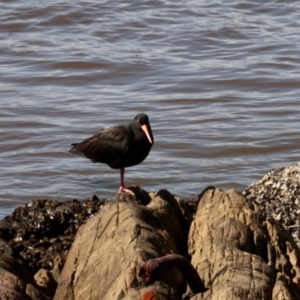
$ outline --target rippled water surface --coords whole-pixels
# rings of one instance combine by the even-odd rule
[[[101,127],[127,123],[140,111],[149,115],[156,142],[149,156],[141,165],[126,169],[126,185],[137,184],[149,191],[166,188],[180,197],[195,197],[207,184],[226,189],[233,187],[241,190],[249,184],[260,179],[268,170],[299,161],[300,77],[300,1],[222,1],[119,1],[2,1],[0,13],[0,127],[0,162],[0,218],[9,213],[16,205],[25,203],[33,198],[82,199],[95,194],[101,197],[113,197],[119,188],[119,173],[105,165],[96,164],[68,153],[71,144],[88,137]]]

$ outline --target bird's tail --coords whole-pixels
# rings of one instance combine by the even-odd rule
[[[80,146],[78,150],[77,144],[78,145],[79,145],[78,143],[74,143],[73,142],[72,147],[69,151],[71,153],[82,157],[87,158],[83,152],[81,151]]]
[[[76,148],[76,147],[78,144],[79,143],[75,143],[71,144],[72,146],[72,148],[68,151],[73,154],[80,155],[81,154]]]

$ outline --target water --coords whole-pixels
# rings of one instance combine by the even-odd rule
[[[71,144],[89,136],[101,127],[127,123],[140,111],[149,115],[156,142],[149,156],[141,165],[126,169],[125,184],[138,184],[148,191],[164,188],[183,198],[194,197],[210,184],[224,189],[233,187],[241,190],[251,183],[258,180],[270,169],[299,162],[300,34],[300,1],[209,1],[138,1],[38,1],[22,1],[2,1],[0,13],[0,162],[0,218],[10,213],[15,206],[37,198],[64,199],[83,199],[94,194],[107,198],[113,197],[119,188],[119,173],[105,165],[95,164],[67,152]]]

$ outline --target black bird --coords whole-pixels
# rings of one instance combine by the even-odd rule
[[[125,188],[124,179],[125,168],[136,165],[142,162],[148,155],[154,142],[148,116],[142,113],[137,115],[131,123],[125,126],[119,126],[101,129],[96,134],[91,137],[86,139],[79,143],[72,144],[71,153],[88,158],[93,162],[105,163],[114,169],[120,169],[121,184],[119,192],[126,192],[133,194],[131,190]]]

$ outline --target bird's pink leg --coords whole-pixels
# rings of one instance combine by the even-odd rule
[[[119,193],[126,192],[132,195],[134,195],[134,193],[130,190],[125,188],[124,179],[124,177],[125,169],[123,168],[120,169],[121,185],[119,191]]]

